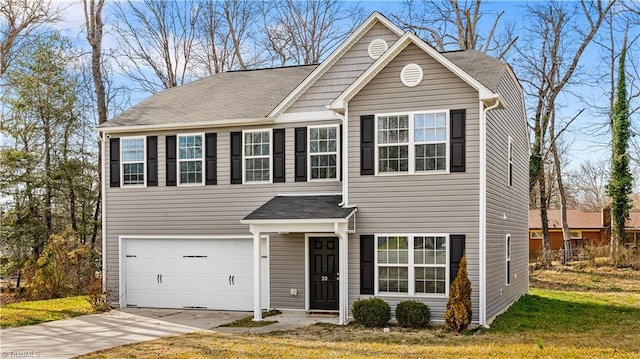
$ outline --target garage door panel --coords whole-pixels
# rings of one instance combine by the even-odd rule
[[[253,306],[253,253],[252,239],[125,239],[124,243],[125,265],[124,272],[126,299],[127,304],[133,304],[139,306],[175,308],[192,307],[205,307],[210,309],[231,310],[251,310]],[[263,273],[263,281],[268,285],[268,273]],[[263,291],[263,298],[265,305],[269,294]],[[262,247],[265,254],[269,252],[265,250],[266,240]],[[263,271],[268,268],[264,259]]]

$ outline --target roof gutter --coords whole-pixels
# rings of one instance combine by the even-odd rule
[[[152,125],[136,125],[95,127],[94,129],[96,132],[108,134],[116,133],[139,132],[143,132],[155,130],[178,130],[193,129],[207,127],[226,127],[238,125],[256,125],[271,124],[275,123],[275,118],[269,117],[262,117],[260,118],[232,119],[216,121],[206,121],[187,123],[156,124]]]

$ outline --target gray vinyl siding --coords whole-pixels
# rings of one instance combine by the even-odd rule
[[[271,307],[276,308],[296,309],[305,310],[305,233],[297,233],[295,234],[282,235],[270,234],[270,287]],[[297,289],[297,296],[291,296],[291,289]]]
[[[487,319],[489,324],[499,314],[506,310],[511,304],[528,291],[528,173],[529,145],[524,108],[520,91],[506,70],[498,86],[498,91],[506,100],[507,108],[488,111],[487,118],[487,249],[486,269],[487,293]],[[506,234],[511,234],[511,268],[512,276],[510,285],[506,286]],[[512,136],[513,146],[513,186],[508,186],[508,136]]]
[[[118,299],[119,263],[119,235],[201,235],[250,235],[248,225],[239,223],[242,218],[277,194],[306,193],[341,193],[341,181],[294,182],[294,127],[304,126],[297,124],[286,128],[285,145],[286,183],[260,184],[230,184],[230,132],[249,128],[236,128],[188,130],[180,133],[198,133],[217,132],[217,185],[165,186],[166,161],[165,136],[176,134],[176,132],[150,132],[145,135],[158,135],[158,175],[159,183],[158,187],[135,188],[106,188],[106,256],[105,267],[107,283],[114,301]],[[272,305],[282,308],[304,308],[304,280],[303,275],[294,283],[299,293],[298,298],[287,298],[276,291],[290,288],[291,278],[281,274],[287,271],[304,272],[303,252],[296,255],[285,255],[297,252],[304,243],[303,237],[298,244],[290,237],[274,238],[272,245],[279,251],[270,262],[277,274],[271,280],[271,286],[275,290]],[[107,165],[104,178],[109,182],[109,169]],[[109,150],[104,162],[109,163]],[[270,127],[259,125],[256,129]]]
[[[377,38],[383,38],[390,48],[399,37],[395,33],[380,23],[376,22],[351,48],[298,99],[297,99],[287,111],[288,113],[313,111],[322,111],[326,110],[325,106],[333,100],[341,93],[375,61],[368,56],[368,47],[370,42]]]
[[[466,235],[466,250],[470,279],[472,283],[473,321],[478,322],[479,286],[478,276],[479,181],[479,101],[477,91],[414,45],[409,45],[348,103],[349,193],[349,204],[358,207],[357,218],[357,235],[350,236],[349,249],[349,304],[361,296],[359,289],[359,234],[412,234],[435,233],[462,234]],[[409,174],[365,176],[360,176],[360,116],[367,115],[427,110],[447,110],[466,109],[466,172],[443,174]],[[433,320],[442,321],[448,297],[429,298],[417,296],[379,296],[391,304],[393,309],[400,300],[415,299],[423,301],[431,307]],[[413,88],[404,87],[400,80],[400,71],[407,63],[417,63],[424,69],[424,78],[421,84]]]

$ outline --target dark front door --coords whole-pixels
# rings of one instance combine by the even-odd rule
[[[339,277],[338,238],[330,237],[311,237],[310,240],[310,296],[311,300],[310,305],[310,310],[338,310],[339,282]]]

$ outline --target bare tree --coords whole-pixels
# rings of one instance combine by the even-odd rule
[[[527,7],[533,25],[526,29],[528,37],[522,46],[516,46],[525,90],[532,100],[534,114],[532,127],[534,132],[530,169],[530,183],[537,182],[541,199],[546,197],[546,184],[544,176],[544,158],[550,123],[556,109],[556,99],[572,80],[584,51],[598,31],[615,0],[605,4],[599,1],[587,3],[583,0],[578,3],[569,3],[554,1]],[[547,210],[543,200],[540,208],[543,236],[544,263],[547,268],[551,265]],[[569,241],[569,232],[566,223],[566,208],[562,209],[563,234],[565,241]],[[557,172],[558,179],[563,175]]]
[[[83,5],[85,18],[86,34],[87,40],[91,47],[91,72],[93,81],[95,96],[95,102],[97,106],[98,124],[101,124],[107,121],[108,115],[107,101],[102,71],[102,61],[103,63],[102,50],[103,28],[102,12],[106,1],[103,0],[83,0]],[[98,231],[98,221],[100,213],[102,190],[102,152],[98,150],[98,173],[97,196],[93,218],[93,222],[91,238],[91,247],[95,247]]]
[[[582,209],[590,211],[600,211],[609,204],[606,192],[606,186],[609,176],[609,162],[604,160],[597,161],[587,161],[581,164],[577,174],[574,177],[575,185],[578,192],[579,204]]]
[[[42,24],[57,20],[57,11],[52,10],[50,0],[0,0],[0,77],[6,72],[11,63],[22,49],[28,44],[27,40]]]
[[[199,2],[200,10],[197,23],[197,40],[198,46],[193,56],[193,63],[196,68],[208,75],[230,70],[254,68],[261,62],[260,57],[255,49],[255,44],[253,37],[253,32],[259,19],[259,3],[248,1],[235,1],[229,0],[219,1],[203,0]]]
[[[439,51],[445,51],[453,48],[463,50],[475,49],[487,53],[493,53],[499,58],[503,58],[516,42],[517,38],[509,28],[499,34],[496,33],[504,11],[491,14],[490,27],[486,34],[479,33],[479,29],[483,29],[481,22],[484,17],[488,17],[488,13],[482,10],[482,0],[460,2],[455,0],[437,1],[439,0],[423,1],[406,0],[404,4],[404,8],[401,14],[397,14],[393,16],[403,27],[414,31],[431,45]]]
[[[157,1],[152,0],[136,1],[129,0],[125,3],[116,3],[115,8],[116,29],[119,34],[121,57],[121,65],[126,75],[138,83],[143,90],[153,94],[159,90],[175,87],[189,81],[191,75],[190,71],[196,33],[196,24],[199,11],[199,4],[192,0],[179,0]]]
[[[335,0],[312,0],[308,1],[280,0],[262,7],[262,12],[264,19],[264,32],[266,36],[265,48],[271,55],[273,62],[278,62],[282,65],[291,64],[313,64],[318,63],[346,37],[361,20],[361,11],[358,6]]]

